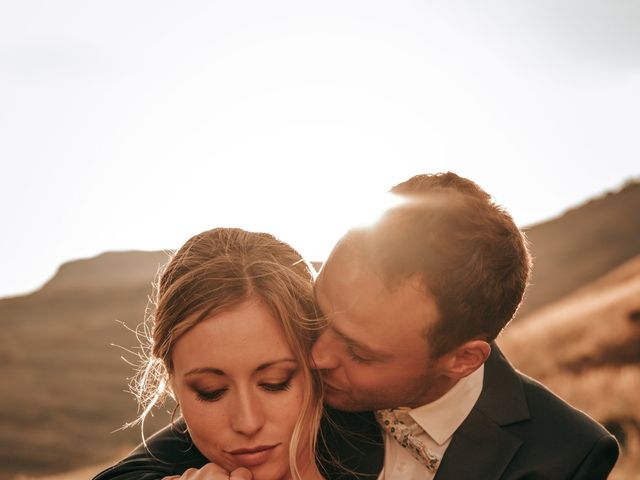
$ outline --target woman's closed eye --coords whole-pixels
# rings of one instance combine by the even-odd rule
[[[229,389],[225,388],[221,388],[223,389],[209,390],[193,389],[196,393],[198,400],[209,402],[214,402],[222,398],[223,394]]]
[[[291,383],[292,377],[290,377],[283,381],[284,382],[277,383],[263,382],[259,384],[262,389],[268,392],[277,392],[289,390]]]
[[[207,402],[215,402],[221,399],[229,389],[228,387],[211,390],[193,387],[198,399],[199,400]],[[272,393],[286,391],[290,389],[293,376],[293,375],[280,382],[278,381],[264,381],[259,383],[258,386],[264,391]]]

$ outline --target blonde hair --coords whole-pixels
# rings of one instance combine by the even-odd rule
[[[178,339],[201,320],[237,306],[250,299],[257,299],[264,303],[281,322],[289,345],[300,366],[304,385],[303,403],[291,439],[289,457],[292,476],[298,480],[302,479],[298,463],[299,456],[309,454],[308,461],[315,461],[316,438],[322,410],[322,386],[318,372],[311,368],[311,348],[319,328],[313,296],[313,276],[311,268],[292,247],[269,234],[250,232],[235,228],[218,228],[195,235],[180,248],[162,271],[155,289],[155,311],[146,318],[144,331],[147,335],[146,355],[132,386],[142,412],[135,423],[143,423],[145,417],[154,406],[160,405],[169,393],[168,380],[172,367],[172,351]]]

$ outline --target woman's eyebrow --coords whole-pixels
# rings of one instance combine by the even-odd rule
[[[222,370],[217,368],[209,367],[198,367],[186,372],[184,376],[188,376],[193,375],[210,373],[219,376],[224,376],[227,374]],[[261,371],[280,363],[298,363],[294,358],[287,357],[272,361],[261,364],[256,368],[256,371]]]
[[[186,373],[185,372],[185,376],[193,375],[195,374],[199,374],[210,373],[215,375],[222,376],[226,375],[224,371],[216,368],[208,367],[199,367],[191,370]]]
[[[297,362],[294,358],[286,357],[288,358],[284,358],[265,363],[262,364],[257,367],[256,370],[257,371],[265,370],[266,369],[277,364],[286,362],[293,363],[297,363]]]

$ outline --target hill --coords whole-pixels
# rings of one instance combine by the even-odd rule
[[[534,261],[533,273],[531,283],[519,313],[519,319],[544,305],[559,299],[580,287],[598,278],[624,262],[640,254],[640,182],[628,182],[620,191],[608,193],[566,212],[558,218],[526,228],[527,236],[531,244]]]
[[[159,268],[168,260],[170,253],[166,252],[127,251],[123,252],[107,252],[92,258],[73,261],[63,264],[52,278],[41,289],[39,293],[51,295],[67,292],[95,291],[99,289],[125,289],[142,285],[149,285],[157,273]]]
[[[158,262],[167,259],[165,254],[136,252],[105,255],[64,265],[54,279],[33,295],[0,300],[0,317],[4,331],[0,341],[0,377],[4,386],[0,401],[0,479],[11,479],[17,471],[32,474],[55,473],[93,463],[103,462],[114,456],[114,452],[132,447],[140,442],[140,428],[134,428],[111,434],[136,415],[136,406],[131,395],[124,393],[133,370],[119,356],[133,357],[112,344],[129,349],[136,345],[135,336],[117,321],[134,327],[143,319],[148,296],[151,292],[150,283],[158,267]],[[148,423],[147,428],[151,431],[167,422],[167,415],[161,415]]]
[[[632,475],[640,470],[640,405],[637,400],[640,389],[640,256],[637,256],[610,273],[557,302],[548,305],[506,329],[498,341],[506,355],[519,370],[541,381],[552,390],[573,405],[600,421],[616,435],[623,449],[623,456],[610,478],[615,479],[637,478]]]

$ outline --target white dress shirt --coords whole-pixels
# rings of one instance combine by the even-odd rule
[[[482,390],[484,373],[484,364],[470,375],[462,379],[450,390],[440,398],[430,403],[411,410],[407,413],[426,431],[418,436],[431,451],[442,459],[454,433],[467,417],[478,399]],[[424,480],[433,479],[435,474],[431,473],[389,434],[384,433],[385,451],[384,467],[377,480]]]

